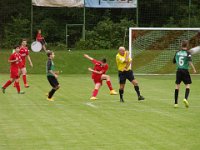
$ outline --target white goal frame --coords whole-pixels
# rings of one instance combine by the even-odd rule
[[[193,30],[200,31],[200,28],[159,28],[161,27],[157,28],[153,28],[139,27],[130,27],[129,30],[129,52],[131,59],[133,57],[132,54],[133,47],[132,42],[132,30],[153,30],[151,31],[156,30],[169,30],[167,31],[174,30],[180,30],[178,31],[183,30],[188,31],[186,30],[190,31]]]

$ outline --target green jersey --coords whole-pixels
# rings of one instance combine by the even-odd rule
[[[48,59],[46,66],[46,70],[47,76],[54,76],[50,71],[50,70],[54,71],[55,69],[55,67],[53,61],[50,59]]]
[[[184,69],[188,70],[189,68],[189,62],[192,61],[191,56],[191,54],[185,50],[181,50],[177,52],[176,53],[174,57],[174,63],[176,63],[177,69]]]

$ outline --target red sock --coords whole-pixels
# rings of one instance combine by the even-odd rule
[[[20,91],[20,87],[19,82],[15,82],[15,84],[18,94]]]
[[[8,80],[3,87],[5,90],[12,82],[10,80]]]
[[[99,90],[95,89],[94,88],[92,96],[95,97],[97,96],[98,92],[98,91]]]
[[[110,90],[114,90],[113,89],[110,81],[106,81],[107,85]]]
[[[26,75],[21,76],[23,77],[23,81],[26,86],[27,82]]]

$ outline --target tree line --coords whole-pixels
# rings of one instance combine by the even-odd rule
[[[15,0],[0,0],[0,47],[11,47],[17,43],[18,43],[21,38],[27,38],[31,41],[34,40],[37,29],[42,29],[42,32],[47,42],[53,46],[55,45],[66,46],[66,36],[68,36],[68,41],[69,46],[79,49],[108,49],[115,48],[122,44],[127,45],[128,43],[128,27],[140,26],[141,27],[200,27],[200,0],[151,0],[153,1],[145,0],[138,0],[138,10],[134,9],[100,9],[86,8],[86,40],[82,40],[82,26],[72,26],[68,27],[68,35],[66,35],[66,24],[83,24],[83,8],[59,8],[37,7],[33,6],[31,10],[31,0],[20,0],[20,2]],[[32,40],[31,38],[31,16],[33,16],[33,25]]]

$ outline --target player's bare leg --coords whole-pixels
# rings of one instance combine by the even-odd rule
[[[108,75],[103,74],[101,77],[101,80],[106,80],[106,83],[110,91],[110,95],[117,95],[117,92],[112,88],[111,79],[110,81],[110,76]]]
[[[145,99],[140,93],[138,82],[136,79],[132,80],[131,82],[134,86],[134,88],[137,94],[138,98],[138,100],[144,100]]]

